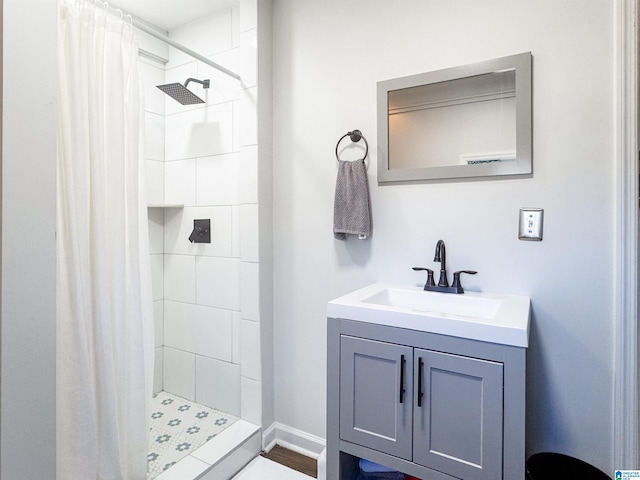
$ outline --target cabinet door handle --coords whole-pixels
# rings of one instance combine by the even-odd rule
[[[418,376],[417,399],[417,405],[418,407],[422,407],[422,400],[423,394],[422,390],[423,376],[423,369],[424,365],[422,357],[418,357]]]
[[[405,355],[401,355],[400,364],[400,378],[399,399],[399,403],[403,403],[404,396],[405,390],[404,386],[405,384],[405,363],[406,365]]]

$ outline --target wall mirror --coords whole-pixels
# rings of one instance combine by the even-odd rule
[[[467,65],[378,82],[377,86],[378,136],[378,184],[509,175],[528,175],[532,173],[532,57],[529,52]]]

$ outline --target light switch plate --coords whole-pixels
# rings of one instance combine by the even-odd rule
[[[543,216],[544,210],[540,208],[534,208],[529,207],[520,209],[519,226],[519,234],[518,238],[521,240],[536,241],[541,241],[543,232]]]

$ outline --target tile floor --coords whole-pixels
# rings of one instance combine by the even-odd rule
[[[256,458],[239,473],[231,480],[309,480],[313,478],[306,475],[260,456]]]
[[[148,462],[149,467],[148,478],[152,479],[167,470],[180,460],[193,452],[199,447],[220,433],[239,419],[235,416],[201,405],[163,391],[155,395],[152,402],[151,419],[151,429]]]
[[[219,438],[236,429],[235,425],[247,423],[229,414],[203,406],[166,392],[159,392],[153,399],[152,408],[150,445],[148,457],[149,467],[148,479],[173,478],[196,478],[190,473],[186,473],[182,470],[188,470],[188,461],[197,461],[192,458],[195,451],[201,446],[200,452],[214,442],[205,443],[225,431]],[[311,477],[258,455],[231,480],[311,480]],[[170,468],[179,461],[179,467]],[[223,431],[232,425],[229,430]]]

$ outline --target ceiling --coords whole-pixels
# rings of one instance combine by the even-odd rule
[[[229,7],[237,3],[237,0],[110,0],[109,4],[115,8],[119,8],[166,31],[168,31],[185,24],[212,13]]]

